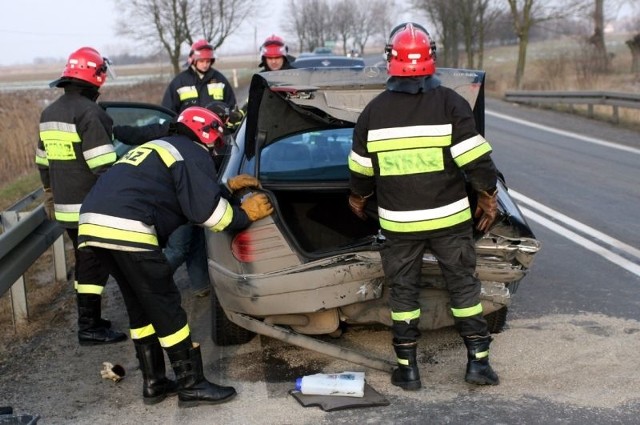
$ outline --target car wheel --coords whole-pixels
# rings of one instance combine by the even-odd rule
[[[225,346],[243,344],[250,341],[254,338],[255,333],[237,325],[228,319],[218,299],[214,289],[210,294],[211,304],[211,337],[213,342],[219,346]]]
[[[508,307],[504,307],[500,309],[485,316],[488,325],[488,329],[490,333],[499,333],[503,331],[505,327],[507,319]]]

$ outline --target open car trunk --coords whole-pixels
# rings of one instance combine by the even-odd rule
[[[311,257],[332,251],[348,249],[354,249],[365,246],[370,248],[378,233],[379,226],[377,220],[370,218],[365,221],[358,218],[350,210],[348,204],[349,189],[335,189],[320,191],[312,191],[306,188],[295,190],[270,190],[277,200],[277,206],[280,212],[278,225],[283,228],[300,250]]]

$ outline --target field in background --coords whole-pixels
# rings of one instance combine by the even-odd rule
[[[0,161],[0,207],[4,207],[18,199],[4,190],[18,187],[38,185],[38,181],[32,177],[36,169],[33,163],[35,145],[38,137],[37,130],[38,120],[41,110],[60,95],[61,90],[46,88],[47,84],[59,76],[63,64],[24,68],[3,67],[0,78],[0,120],[0,140],[4,148]],[[631,54],[624,42],[631,34],[616,34],[607,37],[607,48],[612,57],[610,74],[602,75],[594,73],[589,61],[587,49],[574,39],[569,37],[530,44],[523,86],[524,90],[600,90],[633,93],[640,92],[640,76],[631,73]],[[171,68],[167,62],[114,67],[120,78],[108,82],[101,91],[100,100],[124,100],[154,103],[160,103],[163,92],[171,76]],[[501,98],[507,90],[512,89],[516,63],[517,45],[488,48],[485,53],[484,68],[487,76],[486,92],[490,96]],[[232,84],[246,84],[252,74],[257,71],[257,56],[220,57],[215,65],[226,75]],[[640,121],[640,111],[622,108],[621,113],[621,125],[638,128]],[[607,120],[611,117],[611,107],[595,107],[596,117]],[[14,91],[5,91],[11,84],[26,84],[42,88]],[[574,108],[574,112],[586,113],[586,109]],[[122,86],[123,81],[132,85]]]

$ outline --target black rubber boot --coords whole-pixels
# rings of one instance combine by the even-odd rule
[[[478,336],[463,337],[468,353],[468,361],[466,370],[465,381],[472,384],[481,385],[499,385],[499,377],[493,370],[489,363],[489,347],[492,340],[491,336]]]
[[[111,324],[105,325],[104,319],[101,319],[101,296],[93,294],[77,294],[78,324],[78,337],[80,345],[96,345],[116,343],[128,339],[124,333],[110,329]]]
[[[169,358],[178,382],[179,407],[192,407],[201,404],[218,404],[226,402],[232,399],[237,393],[233,387],[221,386],[210,382],[204,377],[202,360],[199,344],[194,343],[192,348],[174,352],[169,352]]]
[[[394,339],[393,346],[397,357],[398,367],[393,371],[391,379],[392,384],[400,387],[405,390],[417,390],[421,388],[421,382],[416,359],[417,359],[417,342],[400,342]]]
[[[143,377],[143,404],[150,405],[156,404],[162,401],[168,396],[177,395],[177,383],[167,378],[164,357],[164,352],[158,340],[154,338],[156,340],[143,342],[137,341],[133,341]]]

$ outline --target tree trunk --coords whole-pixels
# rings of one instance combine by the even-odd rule
[[[603,8],[604,0],[595,0],[594,21],[594,34],[589,38],[589,42],[593,45],[596,51],[595,54],[595,60],[594,69],[601,73],[606,73],[609,68],[609,59],[606,48],[604,37],[604,13]]]
[[[640,32],[631,39],[626,41],[627,46],[628,46],[631,52],[632,57],[632,61],[631,72],[636,74],[640,74]]]

